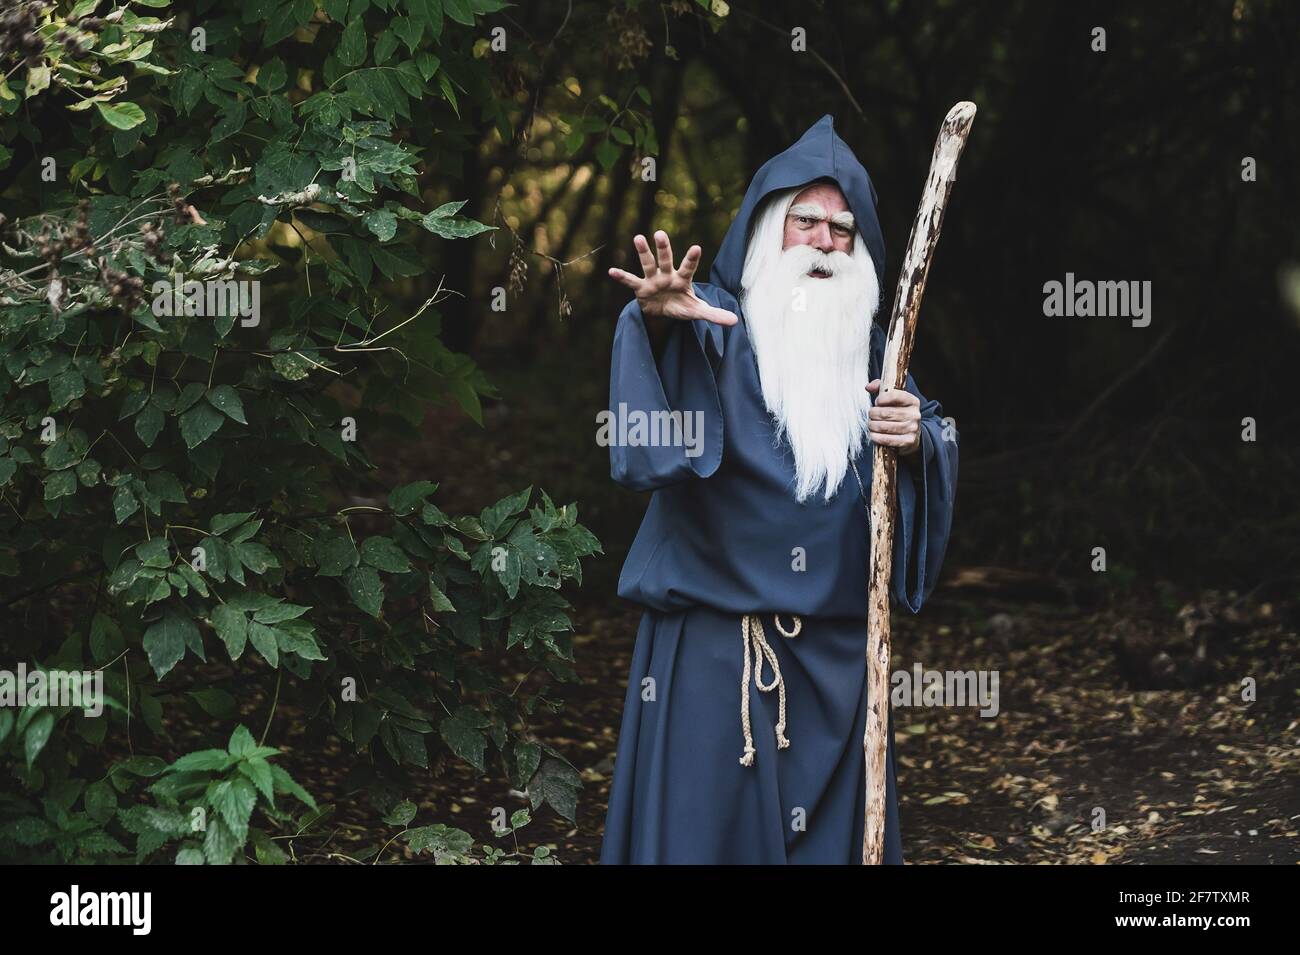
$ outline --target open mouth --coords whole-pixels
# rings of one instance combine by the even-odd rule
[[[807,273],[810,277],[819,278],[828,278],[832,277],[832,272],[825,268],[818,266],[813,268]]]

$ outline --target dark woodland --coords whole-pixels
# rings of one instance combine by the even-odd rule
[[[1196,0],[1138,4],[871,0],[443,3],[442,64],[377,138],[420,151],[419,161],[382,184],[412,210],[411,266],[349,275],[380,201],[273,215],[240,211],[259,190],[289,194],[307,181],[261,182],[244,197],[190,182],[258,159],[262,118],[219,146],[202,139],[232,106],[200,101],[184,121],[158,106],[157,136],[200,135],[184,148],[204,158],[180,186],[223,250],[268,260],[262,307],[368,340],[329,304],[298,309],[296,297],[358,302],[382,285],[385,306],[367,318],[379,332],[436,298],[427,333],[404,329],[383,343],[437,356],[429,382],[402,392],[398,360],[321,383],[321,422],[357,415],[366,460],[348,450],[302,499],[260,473],[214,486],[229,499],[163,503],[172,529],[231,512],[257,512],[281,565],[260,587],[306,607],[315,642],[289,669],[233,650],[195,593],[126,609],[94,553],[77,550],[80,527],[134,528],[145,510],[114,527],[109,497],[83,511],[45,514],[37,475],[25,491],[20,468],[0,508],[0,667],[68,652],[65,635],[100,633],[97,614],[113,616],[133,680],[167,709],[148,730],[111,722],[107,740],[51,742],[43,778],[0,722],[0,856],[37,861],[83,857],[33,822],[49,798],[114,841],[92,859],[339,863],[467,861],[471,839],[525,860],[596,863],[638,610],[615,595],[619,571],[649,498],[614,485],[595,421],[607,402],[613,327],[629,296],[605,272],[635,266],[632,236],[664,228],[678,250],[700,243],[706,271],[756,169],[828,112],[875,182],[886,246],[883,324],[940,121],[960,99],[979,106],[926,288],[910,371],[961,430],[961,460],[953,532],[939,586],[919,616],[894,611],[894,666],[1001,672],[999,717],[943,707],[895,711],[903,848],[908,863],[1294,863],[1300,860],[1300,669],[1300,117],[1300,6],[1278,0]],[[243,724],[312,800],[306,821],[259,808],[230,852],[159,830],[158,846],[135,844],[141,824],[96,809],[116,761],[149,756],[166,763],[226,741]],[[180,175],[144,141],[110,156],[109,131],[95,141],[111,172],[58,195],[37,184],[39,158],[92,149],[58,109],[33,100],[6,115],[0,208],[20,224],[91,194],[131,193],[136,169],[159,168],[158,190]],[[241,381],[250,433],[225,420],[222,468],[274,467],[280,411],[240,359],[287,343],[257,339],[242,351],[156,365],[176,382]],[[265,49],[254,35],[282,4],[246,2],[213,44],[243,72],[276,52],[289,63],[294,104],[328,80],[291,77],[325,55],[306,43],[347,45],[342,3]],[[468,547],[530,512],[535,538],[556,549],[567,607],[556,608],[516,570],[511,592],[426,531],[455,529]],[[376,564],[388,589],[381,614],[359,577],[320,577],[321,552],[299,555],[278,527],[371,507],[309,533],[394,538],[407,553]],[[1150,320],[1045,315],[1045,283],[1077,279],[1150,282]],[[403,693],[369,748],[360,743],[361,711],[337,711],[313,681],[352,653],[369,686]],[[182,613],[209,653],[201,665],[193,650],[164,678],[144,633]],[[19,375],[0,379],[0,417],[22,419],[27,447],[42,412],[18,404]],[[347,14],[374,43],[388,17],[425,4],[394,0]],[[525,657],[502,621],[567,613],[572,632],[534,626]],[[121,783],[113,804],[185,809],[186,792],[146,793]],[[114,392],[103,428],[134,442]],[[479,514],[529,487],[528,503],[440,525],[442,516]],[[216,18],[213,4],[178,3],[165,16]],[[108,439],[93,447],[102,464],[131,468]],[[430,208],[464,200],[437,228],[418,221]],[[439,673],[436,700],[407,692],[431,671]],[[513,835],[493,836],[493,808],[512,814]],[[71,320],[54,345],[73,355],[80,335]],[[440,654],[439,635],[455,633],[456,673]],[[577,526],[541,510],[576,501]],[[534,704],[506,698],[546,677]],[[300,383],[278,363],[272,393]],[[38,542],[19,528],[39,518],[48,530]],[[147,389],[154,370],[137,363],[132,374]],[[338,610],[322,595],[344,579]],[[6,355],[37,345],[1,339]],[[473,606],[473,648],[460,628]],[[430,572],[444,602],[423,592]]]

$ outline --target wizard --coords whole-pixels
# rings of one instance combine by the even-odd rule
[[[693,280],[703,251],[693,244],[677,266],[667,234],[634,237],[642,275],[611,268],[609,275],[636,295],[619,316],[612,351],[609,408],[693,416],[703,424],[697,447],[629,440],[610,444],[611,477],[626,488],[654,493],[620,576],[618,594],[645,608],[635,640],[601,852],[602,864],[847,864],[860,862],[865,808],[863,740],[867,709],[866,652],[872,443],[895,448],[900,456],[892,588],[896,600],[915,614],[934,587],[948,540],[958,466],[957,434],[935,400],[923,398],[913,380],[877,399],[885,335],[875,321],[884,280],[884,247],[873,184],[827,115],[757,172],[714,260],[708,284]],[[884,862],[902,863],[891,723],[888,746]],[[667,336],[657,356],[651,337]]]

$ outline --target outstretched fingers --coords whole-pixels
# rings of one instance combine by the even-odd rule
[[[612,266],[608,271],[609,277],[632,290],[635,292],[640,287],[644,280],[637,277],[621,269]]]
[[[644,235],[637,234],[634,238],[634,247],[636,248],[644,276],[648,279],[654,276],[658,268],[656,264],[655,257]]]
[[[668,273],[674,272],[673,256],[669,237],[665,231],[659,229],[654,235],[658,260],[658,269]]]
[[[680,269],[678,269],[678,275],[687,282],[691,281],[700,261],[702,255],[702,251],[700,245],[692,245],[687,251],[683,259]]]

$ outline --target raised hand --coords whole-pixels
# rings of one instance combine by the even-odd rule
[[[633,291],[643,313],[676,319],[707,321],[722,325],[734,325],[739,319],[731,311],[711,306],[695,295],[692,279],[703,253],[699,245],[692,245],[686,253],[679,268],[674,268],[672,250],[667,234],[661,230],[654,233],[656,249],[653,253],[644,235],[635,235],[634,244],[639,256],[644,277],[639,278],[618,268],[609,268],[609,276]]]

